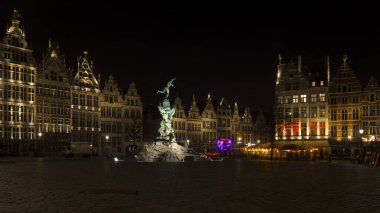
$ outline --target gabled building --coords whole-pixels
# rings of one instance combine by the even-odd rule
[[[32,140],[38,139],[35,128],[35,111],[36,99],[35,101],[37,75],[35,59],[32,54],[32,50],[26,39],[26,35],[25,31],[21,29],[20,24],[21,14],[15,9],[11,19],[11,26],[7,29],[0,46],[0,134],[2,151],[7,153],[19,151],[24,152],[31,150],[35,147],[31,145]]]
[[[72,146],[80,143],[92,146],[94,154],[98,154],[101,151],[100,148],[100,96],[101,98],[99,83],[93,72],[93,64],[88,61],[88,52],[84,51],[83,56],[78,57],[78,61],[77,70],[71,86],[72,108],[72,135],[71,140]]]
[[[272,133],[271,129],[270,124],[266,119],[262,110],[260,110],[254,122],[253,129],[253,139],[254,143],[268,143],[272,141]]]
[[[214,147],[214,143],[217,138],[217,119],[215,111],[212,103],[211,96],[212,95],[208,94],[205,107],[202,112],[201,114],[202,124],[202,130],[201,128],[202,134],[202,138],[204,146],[205,147],[209,148],[213,148]]]
[[[253,139],[253,120],[249,108],[245,108],[245,110],[243,116],[241,117],[240,126],[241,140],[243,144],[250,144],[254,142]]]
[[[360,117],[361,99],[362,86],[357,78],[350,68],[347,62],[348,57],[345,54],[343,61],[331,82],[329,85],[329,123],[330,129],[329,131],[330,141],[335,142],[347,142],[360,140],[360,123],[361,125]]]
[[[101,116],[100,120],[101,126],[101,150],[103,150],[103,154],[116,153],[121,152],[124,139],[124,133],[123,125],[124,117],[122,116],[124,100],[117,83],[111,74],[105,82],[104,88],[101,93],[100,105],[101,109]]]
[[[175,99],[174,104],[175,109],[176,109],[175,113],[173,117],[173,126],[174,132],[177,142],[184,143],[186,142],[186,144],[188,139],[187,130],[187,126],[188,126],[187,122],[187,118],[185,112],[184,107],[182,104],[181,98],[178,95]]]
[[[292,61],[284,63],[280,55],[279,60],[276,83],[275,94],[275,138],[277,146],[280,148],[286,145],[292,144],[309,148],[314,148],[319,149],[320,155],[327,155],[328,141],[328,119],[327,115],[328,105],[327,99],[328,89],[328,83],[326,79],[329,79],[329,68],[327,61],[325,70],[319,70],[313,74],[302,65],[302,59],[300,55],[298,58],[298,63],[296,64]],[[325,73],[326,71],[326,75],[317,75]]]
[[[63,150],[63,146],[70,144],[71,134],[71,98],[70,93],[71,74],[66,66],[64,57],[61,53],[58,44],[49,40],[49,45],[47,50],[43,55],[42,60],[38,68],[37,83],[37,89],[36,100],[37,104],[36,117],[36,126],[38,134],[42,137],[46,144],[45,151],[52,152],[59,152]]]
[[[202,120],[200,116],[199,109],[196,102],[195,95],[193,95],[192,102],[192,104],[188,112],[187,127],[187,133],[189,141],[189,146],[193,147],[199,150],[201,149],[202,145],[202,133],[201,129],[202,125]]]
[[[361,119],[362,124],[358,124],[362,127],[360,127],[358,136],[362,137],[362,140],[366,142],[376,141],[380,141],[380,88],[376,80],[372,77],[368,82],[362,93],[360,97],[361,109]],[[360,133],[360,129],[362,129],[362,133]],[[357,116],[355,113],[353,116]],[[357,140],[357,137],[353,138]]]
[[[140,150],[144,146],[142,138],[143,138],[143,104],[137,90],[136,86],[134,82],[131,82],[127,91],[124,97],[123,111],[124,113],[124,129],[125,147],[132,146],[137,146]]]
[[[231,136],[231,117],[232,111],[230,106],[225,98],[223,97],[220,102],[216,107],[216,112],[218,123],[217,122],[218,131],[218,135],[219,137],[230,138]]]

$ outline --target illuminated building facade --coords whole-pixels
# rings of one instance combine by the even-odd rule
[[[116,153],[121,151],[121,147],[124,140],[123,131],[123,121],[124,117],[122,116],[124,100],[117,83],[111,74],[106,81],[103,89],[101,93],[101,98],[100,102],[101,110],[101,150],[106,153]]]
[[[359,130],[361,129],[360,125],[361,123],[360,118],[362,86],[357,78],[351,70],[347,62],[347,56],[343,56],[343,61],[336,73],[329,86],[329,132],[330,140],[340,142],[340,141],[347,142],[360,140],[360,134]],[[371,106],[370,102],[362,101],[367,106]],[[364,95],[372,93],[367,90],[367,91]]]
[[[213,148],[216,140],[217,138],[217,117],[212,103],[211,96],[212,95],[208,94],[205,107],[202,113],[201,114],[202,121],[202,125],[201,129],[202,135],[203,146],[209,148]]]
[[[123,108],[124,116],[123,123],[124,132],[125,146],[137,146],[140,150],[143,145],[143,115],[142,110],[143,112],[143,104],[137,90],[136,86],[134,82],[131,82],[128,89],[124,97]]]
[[[326,78],[321,77],[320,72],[315,73],[307,72],[302,65],[302,59],[299,55],[297,66],[294,62],[284,63],[280,55],[279,60],[276,83],[275,94],[275,139],[279,145],[291,144],[295,144],[303,146],[319,147],[328,148],[328,103],[327,98],[328,90]],[[326,153],[326,150],[321,151]]]
[[[75,145],[78,143],[87,144],[93,147],[93,153],[96,154],[99,152],[100,132],[100,94],[99,83],[93,72],[93,65],[87,60],[88,52],[85,51],[82,57],[78,57],[77,71],[71,85],[72,115],[72,125],[71,144]]]
[[[361,109],[361,121],[362,123],[359,132],[353,130],[356,136],[354,137],[357,141],[359,135],[364,142],[379,141],[380,139],[380,88],[376,80],[372,77],[367,84],[362,93],[360,97]],[[357,116],[356,114],[352,116]]]
[[[194,95],[193,97],[191,106],[186,115],[181,99],[177,97],[174,102],[176,109],[175,117],[173,115],[173,125],[177,141],[181,143],[189,143],[190,147],[203,151],[206,147],[211,149],[215,148],[215,143],[218,138],[231,138],[235,147],[241,147],[253,142],[253,126],[252,117],[249,111],[249,108],[246,108],[244,115],[240,118],[237,103],[235,105],[233,113],[225,98],[222,98],[220,102],[213,104],[210,93],[207,98],[202,112],[200,113]]]
[[[17,151],[26,152],[31,148],[30,143],[36,138],[35,121],[35,110],[36,102],[35,101],[37,73],[35,60],[32,55],[32,50],[26,40],[26,34],[20,27],[20,22],[21,14],[16,10],[13,12],[11,25],[7,30],[2,42],[0,44],[0,134],[2,151],[19,150]]]
[[[185,112],[181,99],[177,96],[175,99],[174,103],[176,111],[173,117],[173,127],[175,136],[177,141],[182,143],[187,142],[188,138],[188,133],[187,135],[188,130],[187,126],[188,126],[187,118]]]
[[[64,146],[69,144],[71,137],[70,133],[71,131],[71,87],[70,89],[71,74],[65,64],[65,60],[60,52],[59,47],[56,43],[49,41],[49,46],[46,52],[43,56],[42,61],[38,68],[37,82],[36,107],[36,126],[37,134],[47,143],[44,147],[44,151],[55,152],[61,151]]]

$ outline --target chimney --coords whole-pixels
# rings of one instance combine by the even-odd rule
[[[298,71],[300,74],[302,70],[301,66],[302,68],[302,56],[298,56]]]
[[[330,81],[330,61],[329,56],[326,56],[325,59],[325,67],[327,75],[327,85],[329,85]]]

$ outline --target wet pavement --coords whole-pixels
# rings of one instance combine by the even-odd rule
[[[345,162],[324,163],[320,162],[283,162],[257,161],[233,159],[217,162],[161,163],[139,163],[126,161],[117,163],[100,158],[0,158],[0,193],[0,212],[230,212],[369,212],[380,212],[380,168],[372,168],[362,165],[352,164]]]

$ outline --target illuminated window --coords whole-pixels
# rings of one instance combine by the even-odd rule
[[[307,95],[306,94],[302,94],[301,97],[301,103],[306,103],[307,101]]]
[[[317,102],[317,94],[312,94],[311,97],[311,102],[313,102],[313,103]]]
[[[293,96],[293,103],[298,103],[299,102],[298,99],[298,95],[294,95],[296,96]]]

